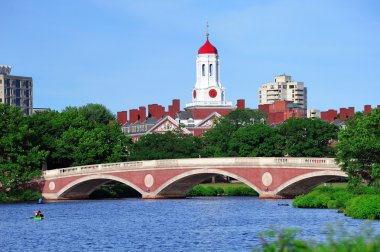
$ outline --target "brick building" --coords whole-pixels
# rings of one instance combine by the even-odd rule
[[[272,104],[265,104],[259,105],[259,110],[265,112],[268,117],[269,121],[269,125],[277,125],[282,123],[286,120],[290,118],[301,118],[306,117],[306,111],[303,107],[298,104],[293,103],[290,101],[274,101],[274,103]]]

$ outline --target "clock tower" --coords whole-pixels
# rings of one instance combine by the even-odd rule
[[[229,113],[233,108],[231,102],[226,102],[225,89],[221,86],[220,79],[220,71],[219,58],[217,49],[211,44],[209,40],[209,35],[206,31],[206,41],[204,45],[199,49],[196,61],[196,82],[194,87],[192,91],[192,103],[186,103],[186,110],[197,110],[201,109],[206,110],[214,109],[216,112],[220,112],[220,108],[221,110],[227,109]]]

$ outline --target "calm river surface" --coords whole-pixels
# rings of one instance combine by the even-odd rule
[[[256,197],[220,197],[216,198],[196,198],[177,200],[151,200],[133,199],[57,202],[40,205],[34,204],[0,204],[0,251],[249,251],[260,244],[258,234],[270,226],[298,227],[302,230],[301,237],[322,240],[326,238],[325,226],[329,223],[335,223],[340,222],[347,230],[355,230],[364,225],[371,225],[375,228],[376,233],[380,233],[380,222],[376,221],[369,224],[365,221],[351,219],[332,210],[298,209],[291,206],[291,200],[261,200]],[[29,218],[37,208],[41,209],[47,217],[42,221],[36,221]],[[277,204],[289,204],[290,206],[281,206]]]

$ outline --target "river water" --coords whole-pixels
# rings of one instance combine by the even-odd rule
[[[248,251],[260,245],[259,233],[271,226],[280,227],[299,227],[302,231],[299,237],[320,241],[326,239],[326,233],[325,228],[327,224],[342,225],[345,229],[353,231],[364,225],[370,225],[374,227],[376,233],[380,233],[380,221],[369,223],[362,220],[355,220],[338,213],[334,210],[320,209],[300,209],[291,207],[291,200],[263,200],[256,197],[216,197],[214,198],[195,198],[176,200],[152,200],[132,199],[56,202],[39,205],[35,204],[0,204],[0,251],[7,251]],[[37,208],[41,209],[46,217],[43,221],[37,221],[30,218]]]

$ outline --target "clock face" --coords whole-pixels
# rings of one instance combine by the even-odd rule
[[[196,90],[193,90],[193,98],[196,98]]]
[[[212,98],[215,98],[217,95],[217,91],[215,89],[211,89],[209,92],[209,96]]]

